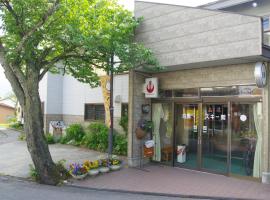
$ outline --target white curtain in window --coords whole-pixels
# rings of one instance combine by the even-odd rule
[[[161,118],[165,117],[164,116],[164,113],[162,108],[162,104],[160,103],[155,103],[157,104],[153,104],[152,111],[152,117],[154,129],[153,132],[153,139],[155,143],[154,149],[154,153],[153,160],[157,161],[161,161],[161,149],[160,132],[160,124]]]
[[[259,102],[255,104],[254,104],[253,108],[254,122],[256,130],[257,136],[256,148],[255,153],[254,159],[253,176],[256,177],[261,177],[261,164],[262,138],[263,133],[262,130],[262,104],[263,103]]]

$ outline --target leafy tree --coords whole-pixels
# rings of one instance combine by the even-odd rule
[[[49,149],[44,137],[43,122],[39,92],[39,83],[48,71],[55,72],[68,72],[80,81],[87,83],[91,86],[96,86],[100,83],[98,76],[95,72],[97,68],[103,69],[107,72],[113,73],[127,70],[131,68],[142,66],[146,67],[157,64],[150,51],[139,44],[132,42],[134,34],[134,30],[140,22],[133,18],[131,13],[118,6],[115,1],[104,0],[0,0],[1,15],[3,33],[0,39],[0,62],[24,112],[25,123],[24,127],[26,135],[27,146],[29,151],[38,175],[38,180],[42,183],[56,185],[60,179],[60,174],[50,155]],[[122,63],[114,60],[115,56],[119,57]],[[114,64],[118,64],[118,68],[113,68]]]
[[[156,59],[153,55],[150,49],[145,48],[143,44],[138,43],[134,41],[135,31],[143,18],[135,19],[132,13],[126,10],[121,6],[116,3],[114,0],[111,1],[100,1],[96,6],[97,10],[106,6],[105,12],[99,12],[95,13],[95,19],[99,27],[95,27],[92,29],[100,29],[97,34],[92,35],[95,42],[89,47],[102,56],[97,59],[92,60],[92,65],[106,72],[110,77],[110,118],[111,126],[110,124],[109,144],[108,151],[110,157],[113,152],[113,136],[114,122],[113,118],[114,114],[113,103],[113,74],[121,73],[138,68],[150,71],[156,71],[161,69]],[[88,78],[84,68],[79,68],[75,75],[77,78],[86,83],[93,81]],[[103,20],[105,16],[107,20]],[[102,29],[98,28],[102,25]]]

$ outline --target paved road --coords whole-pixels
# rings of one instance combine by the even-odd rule
[[[16,131],[8,130],[4,128],[1,128],[0,126],[0,145],[3,144],[9,143],[12,142],[17,141],[17,139],[20,133]]]
[[[26,143],[23,141],[18,141],[18,137],[20,133],[16,131],[10,130],[4,128],[0,128],[0,174],[2,174],[25,178],[29,176],[29,166],[32,162],[29,152],[28,152]],[[76,162],[82,162],[85,160],[91,160],[96,159],[104,154],[94,151],[90,150],[67,145],[56,144],[54,145],[50,145],[49,148],[54,161],[58,161],[64,158],[67,162],[66,164],[67,166],[71,163]]]
[[[114,192],[99,191],[89,190],[78,188],[68,187],[64,186],[60,187],[55,187],[36,184],[31,182],[23,181],[19,181],[15,179],[9,179],[4,177],[0,177],[0,199],[3,200],[49,200],[57,200],[61,199],[68,200],[102,200],[106,199],[115,200],[189,200],[185,198],[164,197],[160,196],[153,196],[138,194],[133,194]]]

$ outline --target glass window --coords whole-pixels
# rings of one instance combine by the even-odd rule
[[[261,96],[262,94],[262,89],[259,88],[255,86],[231,86],[229,87],[218,87],[204,88],[200,88],[200,95],[203,96]]]
[[[127,103],[123,103],[121,107],[121,116],[123,117],[124,116],[128,116],[128,104]]]
[[[175,90],[174,92],[174,96],[177,97],[197,97],[198,95],[198,90],[197,88],[193,88],[191,89],[187,89]]]
[[[90,104],[86,104],[85,107],[85,120],[103,120],[104,122],[105,118],[105,110],[104,105]]]
[[[153,136],[153,139],[155,143],[153,160],[156,161],[162,162],[166,164],[170,164],[172,163],[173,153],[173,141],[172,143],[173,135],[173,115],[172,104],[164,103],[156,103],[152,104],[152,110],[153,110],[152,114],[153,128],[152,132]]]
[[[231,151],[231,171],[232,173],[246,176],[261,177],[261,158],[262,136],[262,104],[263,103],[259,102],[254,104],[244,104],[236,103],[232,104],[232,128]]]
[[[173,96],[173,91],[171,90],[159,90],[159,97],[162,98],[166,97],[169,98]]]

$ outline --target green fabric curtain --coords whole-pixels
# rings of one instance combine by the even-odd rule
[[[160,128],[160,124],[161,118],[165,117],[164,116],[164,113],[162,108],[162,104],[160,103],[155,103],[157,104],[153,104],[152,117],[154,129],[153,132],[153,139],[155,143],[154,149],[154,153],[153,160],[156,161],[161,161],[161,147],[160,134],[159,130]]]
[[[256,177],[261,177],[261,163],[262,145],[262,134],[263,136],[262,127],[262,104],[263,103],[259,102],[255,104],[254,104],[253,108],[254,122],[257,135],[257,140],[255,154],[254,159],[253,176]]]

